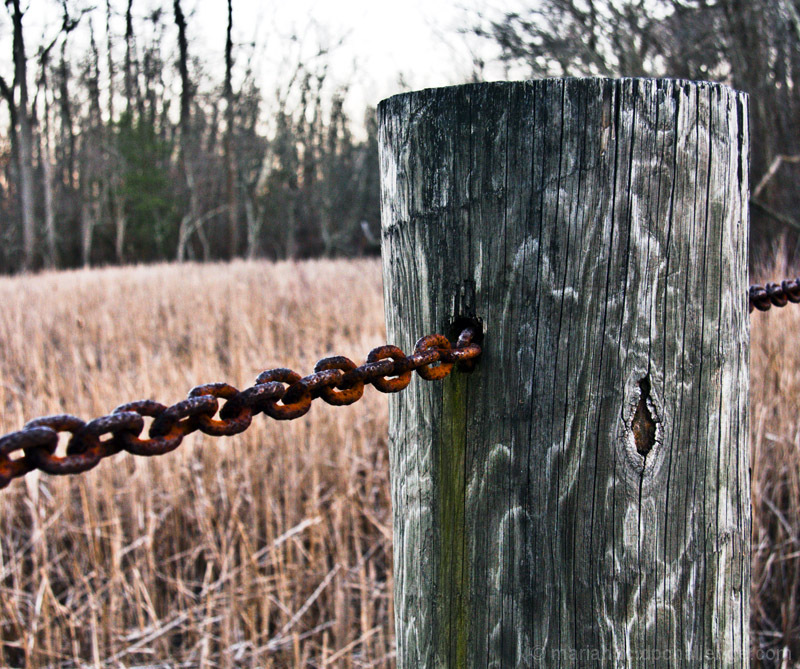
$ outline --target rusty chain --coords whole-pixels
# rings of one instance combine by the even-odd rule
[[[469,325],[461,332],[454,348],[445,336],[438,334],[428,335],[418,340],[413,354],[407,356],[396,346],[386,345],[373,349],[361,367],[344,356],[326,357],[317,363],[313,373],[304,377],[290,369],[278,368],[262,372],[251,387],[241,391],[226,383],[210,383],[193,388],[186,399],[168,407],[152,400],[141,400],[121,405],[110,414],[87,422],[67,414],[42,417],[30,421],[20,430],[0,437],[0,488],[36,469],[56,475],[81,473],[94,467],[103,459],[123,451],[142,456],[160,455],[176,449],[187,435],[197,431],[213,436],[232,436],[247,429],[256,414],[263,413],[277,420],[296,419],[309,411],[313,399],[320,397],[327,403],[339,406],[352,404],[362,397],[365,385],[371,384],[384,393],[399,392],[408,386],[413,370],[425,380],[437,380],[448,376],[456,363],[462,371],[470,371],[481,354],[481,346],[474,340],[478,331]],[[800,303],[800,278],[749,287],[749,310],[764,311],[790,303]],[[64,456],[55,455],[62,431],[71,434]],[[153,419],[146,438],[140,438],[146,416]],[[225,401],[220,410],[219,399]]]
[[[469,325],[462,330],[454,347],[445,335],[435,334],[423,337],[416,344],[414,353],[407,356],[397,346],[385,345],[373,349],[361,367],[344,356],[325,357],[316,364],[314,373],[304,377],[289,369],[281,368],[264,371],[257,378],[254,385],[241,391],[226,383],[213,383],[197,386],[189,392],[188,398],[168,407],[151,400],[141,400],[121,405],[110,414],[87,423],[72,415],[55,415],[30,420],[22,429],[0,438],[0,488],[36,469],[56,475],[81,473],[95,467],[102,459],[124,451],[137,455],[152,456],[167,453],[177,448],[188,434],[197,431],[213,436],[232,436],[248,429],[254,416],[262,412],[277,420],[296,419],[309,411],[313,399],[320,397],[327,403],[338,406],[352,404],[362,397],[365,385],[371,384],[383,393],[399,392],[409,385],[413,371],[426,380],[437,380],[448,376],[456,364],[461,371],[470,371],[481,354],[481,346],[475,341],[478,331]],[[64,457],[56,454],[61,432],[71,434]],[[140,438],[146,416],[153,419],[146,438]],[[219,399],[225,401],[220,410]]]
[[[783,280],[781,283],[767,283],[766,286],[756,285],[749,286],[749,311],[752,312],[754,308],[763,311],[769,310],[772,306],[781,307],[785,306],[789,302],[796,303],[800,303],[800,278]]]

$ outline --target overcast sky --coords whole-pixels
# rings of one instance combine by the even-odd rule
[[[472,50],[489,55],[492,50],[473,38],[470,45],[466,38],[457,34],[457,29],[469,23],[469,11],[521,7],[525,0],[375,0],[283,0],[276,2],[253,0],[234,0],[234,39],[237,44],[237,63],[240,67],[251,53],[253,66],[265,95],[269,95],[296,59],[316,52],[319,45],[336,46],[329,57],[331,79],[340,85],[349,85],[348,108],[358,119],[367,105],[375,105],[380,99],[403,90],[403,84],[412,89],[453,84],[467,80],[472,70]],[[184,10],[189,17],[190,53],[200,57],[216,81],[221,81],[227,16],[227,0],[183,0]],[[33,56],[46,35],[53,35],[57,31],[60,13],[58,0],[28,0],[25,27],[28,55]],[[11,65],[11,22],[7,11],[0,9],[0,73],[10,80],[13,73]],[[164,10],[166,23],[172,23],[172,0],[134,0],[134,13],[141,17],[159,6]],[[84,5],[97,7],[92,19],[98,42],[105,44],[105,2],[84,0]],[[125,0],[113,0],[116,12],[115,31],[121,36],[124,32]],[[174,40],[169,32],[164,54],[174,58]],[[499,68],[489,68],[486,78],[499,78],[503,74]],[[77,44],[88,39],[83,25],[82,34],[72,37]],[[302,42],[290,42],[290,35],[299,35]],[[246,45],[258,43],[257,51]]]
[[[397,91],[400,75],[413,87],[440,86],[462,80],[469,75],[471,68],[470,54],[464,40],[456,34],[456,29],[467,21],[464,3],[440,0],[405,0],[398,2],[367,0],[294,0],[277,3],[259,2],[255,0],[236,0],[234,21],[241,40],[253,39],[247,31],[258,25],[260,34],[277,43],[294,31],[306,33],[308,42],[313,46],[315,33],[334,44],[339,38],[345,41],[334,53],[334,73],[343,78],[355,69],[357,75],[351,84],[364,90],[365,101],[374,104],[380,99]],[[222,0],[195,0],[198,23],[210,31],[216,26],[224,29],[226,18],[226,3]],[[225,37],[222,33],[217,48],[219,55]]]
[[[461,83],[470,77],[475,52],[487,58],[495,52],[488,43],[459,34],[458,29],[469,24],[471,13],[478,11],[496,11],[516,5],[519,10],[526,0],[408,0],[389,2],[385,0],[294,0],[277,3],[254,0],[234,0],[234,29],[240,42],[250,42],[257,35],[264,51],[257,59],[266,91],[271,88],[270,80],[281,71],[280,58],[281,46],[291,34],[300,34],[309,53],[321,42],[333,45],[342,40],[341,46],[335,47],[330,58],[332,77],[340,84],[348,84],[350,114],[358,117],[366,106],[374,106],[382,99],[405,89],[416,89]],[[192,3],[196,11],[196,24],[205,34],[214,35],[208,46],[220,63],[223,56],[224,33],[227,17],[226,0],[184,0]],[[484,71],[487,78],[502,78],[503,72],[498,65]]]

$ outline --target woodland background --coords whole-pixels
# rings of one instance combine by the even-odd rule
[[[0,23],[6,38],[0,42],[6,67],[0,76],[0,229],[0,272],[188,259],[351,257],[378,253],[379,183],[375,113],[371,107],[355,118],[347,103],[356,69],[348,80],[334,79],[328,68],[337,38],[320,43],[310,58],[292,47],[300,38],[292,33],[274,47],[284,51],[281,81],[274,90],[263,90],[254,58],[262,45],[232,40],[238,4],[228,0],[228,25],[219,26],[219,41],[225,44],[224,68],[208,62],[184,0],[155,4],[141,0],[49,0],[53,15],[60,15],[60,27],[39,35],[26,26],[28,8],[22,0],[6,0]],[[800,130],[795,122],[800,112],[800,3],[796,0],[545,0],[520,3],[516,11],[466,8],[455,38],[469,42],[474,55],[470,80],[482,80],[492,66],[512,78],[573,75],[664,76],[722,81],[751,94],[753,256],[774,245],[776,237],[788,236],[787,253],[794,255],[798,229]]]

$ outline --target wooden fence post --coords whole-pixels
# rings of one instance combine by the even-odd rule
[[[406,350],[413,348],[412,334],[446,330],[459,317],[481,318],[485,335],[483,359],[473,374],[452,374],[442,385],[416,382],[390,402],[390,426],[398,667],[409,669],[424,667],[749,666],[750,525],[748,448],[749,328],[747,293],[748,201],[747,96],[722,85],[674,80],[554,79],[528,82],[477,84],[402,94],[383,101],[379,107],[385,300],[389,338]]]

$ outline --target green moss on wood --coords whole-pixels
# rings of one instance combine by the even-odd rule
[[[466,393],[467,375],[453,374],[447,381],[444,388],[443,425],[439,467],[440,482],[439,519],[442,546],[439,579],[440,592],[438,605],[444,633],[440,637],[439,658],[445,658],[446,666],[466,666],[469,628],[469,591],[467,562],[465,553],[467,545],[465,534],[465,453],[466,431]]]

